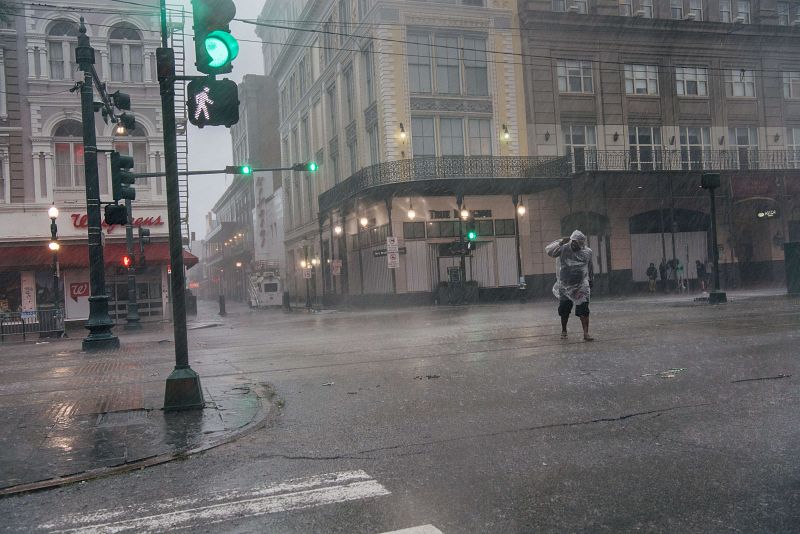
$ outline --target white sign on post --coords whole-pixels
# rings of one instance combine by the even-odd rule
[[[399,260],[400,257],[399,252],[387,252],[387,261],[389,269],[398,269],[400,261]]]
[[[399,253],[399,247],[398,238],[393,236],[386,237],[387,249],[387,253]]]
[[[306,269],[304,269],[303,274],[304,279],[311,279],[312,277],[312,270],[308,268]]]
[[[334,259],[331,263],[331,267],[332,275],[335,276],[341,276],[342,260],[340,259]]]

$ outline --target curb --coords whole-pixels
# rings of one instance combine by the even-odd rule
[[[252,386],[259,401],[260,407],[257,412],[247,424],[208,443],[199,447],[151,456],[114,466],[87,470],[69,475],[4,488],[0,490],[0,499],[22,494],[51,489],[86,481],[125,473],[167,463],[172,461],[186,458],[218,447],[232,442],[263,427],[277,405],[271,401],[276,397],[274,392],[267,384],[257,384]]]

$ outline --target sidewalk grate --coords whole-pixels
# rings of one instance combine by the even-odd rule
[[[143,409],[138,410],[133,410],[117,412],[111,412],[99,414],[96,421],[95,426],[108,428],[109,427],[128,426],[140,424],[150,424],[149,415],[149,410]]]

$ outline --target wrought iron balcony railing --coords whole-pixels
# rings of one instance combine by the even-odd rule
[[[739,170],[783,170],[800,169],[800,150],[762,150],[746,148],[738,148],[723,150],[713,150],[700,148],[662,149],[638,146],[627,150],[611,151],[576,148],[568,154],[569,165],[572,172],[595,171],[712,171]]]
[[[549,178],[566,177],[571,172],[570,161],[564,156],[515,157],[495,156],[467,157],[462,156],[446,156],[442,157],[423,157],[391,161],[370,166],[362,169],[319,196],[319,209],[322,214],[366,190],[379,186],[419,181],[463,179]]]

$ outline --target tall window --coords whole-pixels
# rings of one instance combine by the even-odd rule
[[[339,23],[340,23],[339,32],[343,34],[348,34],[351,20],[350,5],[350,0],[341,0],[338,7]],[[344,43],[346,39],[345,35],[339,35],[340,45]]]
[[[588,166],[592,167],[595,161],[597,144],[596,139],[596,127],[593,125],[564,125],[562,129],[564,133],[564,139],[565,145],[571,156],[575,172],[585,170]]]
[[[488,95],[488,81],[487,64],[486,39],[482,38],[464,37],[464,59],[465,81],[465,89],[467,95],[485,96]]]
[[[434,119],[431,117],[412,117],[412,137],[413,157],[436,156],[436,148],[434,126]]]
[[[60,123],[54,131],[54,144],[56,175],[55,186],[65,188],[77,188],[85,185],[84,164],[83,132],[81,123],[73,120],[67,120]]]
[[[352,174],[356,173],[359,169],[358,161],[357,140],[355,136],[347,140],[348,153],[349,157],[350,173]]]
[[[452,35],[433,35],[434,46],[430,46],[432,34],[411,32],[408,36],[408,53],[409,85],[412,93],[434,93],[450,95],[462,94],[482,96],[488,95],[488,83],[486,41],[485,37],[472,36],[460,37]],[[434,76],[431,69],[432,64],[436,67]]]
[[[325,23],[323,27],[324,34],[323,37],[323,56],[324,64],[328,66],[336,52],[335,48],[336,48],[335,36],[336,30],[333,19],[333,13]]]
[[[557,12],[566,12],[566,8],[567,4],[566,0],[552,0],[552,11]]]
[[[784,98],[789,99],[800,98],[800,71],[790,71],[788,72],[783,72],[783,88]]]
[[[735,156],[739,169],[753,169],[757,168],[758,158],[758,133],[757,128],[751,127],[731,127],[729,130],[729,145],[736,150]]]
[[[678,95],[689,96],[707,96],[708,92],[707,68],[695,67],[676,67],[676,90]]]
[[[689,12],[694,15],[694,20],[699,21],[703,21],[703,11],[702,0],[689,0]]]
[[[348,124],[355,119],[354,108],[354,93],[353,76],[352,65],[344,71],[345,93],[345,102],[346,121]]]
[[[445,94],[460,94],[461,90],[459,60],[458,37],[446,36],[436,36],[435,40],[436,70],[436,78],[437,92]]]
[[[588,14],[588,0],[572,0],[569,5],[572,7],[577,8],[577,12],[583,14]]]
[[[109,42],[110,80],[115,81],[143,82],[143,48],[141,43],[142,39],[140,31],[130,23],[122,22],[114,25],[109,35]]]
[[[630,168],[633,170],[641,170],[645,171],[657,169],[661,167],[662,158],[661,149],[661,132],[659,127],[638,127],[629,127],[629,136]]]
[[[440,148],[442,156],[449,156],[453,155],[464,156],[464,144],[463,121],[459,118],[441,118],[439,131],[440,135]]]
[[[298,64],[298,87],[299,85],[298,96],[302,98],[306,91],[306,63],[305,59],[301,59]]]
[[[742,19],[743,23],[749,24],[751,21],[751,5],[750,0],[738,0],[737,7],[738,5],[738,10],[737,17]]]
[[[48,31],[47,43],[49,60],[50,78],[55,80],[70,79],[72,71],[76,69],[74,51],[77,43],[78,29],[76,23],[69,21],[57,21],[52,25]]]
[[[670,0],[671,18],[678,20],[683,19],[683,0]]]
[[[374,63],[373,48],[371,44],[368,48],[363,51],[364,69],[364,74],[367,98],[369,105],[375,101],[374,74]]]
[[[777,2],[776,9],[777,14],[778,18],[778,24],[786,26],[790,24],[790,4],[787,2]]]
[[[566,93],[593,93],[593,85],[592,62],[580,60],[559,60],[557,63],[557,75],[559,92]]]
[[[653,0],[640,0],[640,11],[642,11],[645,18],[653,18]]]
[[[703,162],[709,160],[711,156],[711,149],[710,128],[706,127],[682,127],[680,130],[680,143],[682,170],[699,170],[703,169]]]
[[[753,70],[739,69],[726,70],[726,92],[727,96],[738,97],[755,97],[755,76]]]
[[[728,23],[732,21],[731,12],[731,0],[719,0],[720,17],[720,21]]]
[[[409,82],[411,93],[432,93],[431,56],[430,38],[428,34],[413,34],[409,33],[408,38],[409,42],[407,46],[408,54]]]
[[[622,16],[632,16],[632,0],[619,0],[619,14]]]
[[[330,170],[333,181],[334,184],[338,184],[340,180],[339,165],[339,160],[338,153],[334,152],[330,154]]]
[[[327,91],[328,119],[330,131],[329,134],[331,138],[336,136],[338,131],[337,116],[338,118],[337,109],[336,88],[335,84],[331,84]]]
[[[370,164],[373,165],[380,163],[380,157],[379,136],[378,125],[374,123],[367,131],[367,135],[369,143],[370,157]]]
[[[492,154],[492,139],[491,124],[489,119],[480,119],[470,118],[468,122],[468,143],[470,156],[488,156]]]
[[[625,64],[624,69],[626,94],[658,95],[658,65],[633,65]]]
[[[789,161],[791,168],[797,169],[800,168],[800,128],[795,127],[793,128],[788,128],[788,134],[787,145]]]

